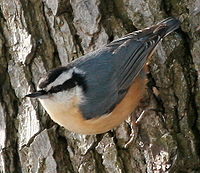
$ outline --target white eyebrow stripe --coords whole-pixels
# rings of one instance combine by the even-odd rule
[[[65,81],[70,79],[71,78],[72,78],[73,69],[70,69],[69,71],[61,73],[57,78],[56,80],[55,80],[46,87],[47,91],[51,89],[53,87],[60,85],[62,85]]]

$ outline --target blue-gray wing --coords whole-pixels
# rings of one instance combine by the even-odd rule
[[[95,52],[95,54],[90,54],[90,56],[96,57],[94,58],[89,57],[87,61],[85,61],[78,66],[78,68],[87,73],[85,74],[87,89],[85,92],[85,98],[84,102],[80,106],[81,110],[85,118],[88,119],[92,118],[108,113],[112,111],[116,104],[118,104],[125,95],[128,89],[132,83],[134,79],[142,69],[146,61],[146,59],[150,51],[149,49],[153,49],[153,45],[147,44],[145,42],[134,40],[128,40],[120,46],[116,45],[110,45],[102,50]]]
[[[84,118],[89,119],[97,117],[111,112],[116,105],[122,100],[134,80],[142,69],[148,57],[154,50],[159,41],[166,35],[176,29],[178,23],[172,23],[170,27],[164,22],[150,28],[140,31],[132,33],[120,39],[114,41],[109,44],[101,49],[87,55],[78,61],[77,67],[87,73],[85,74],[87,89],[85,92],[85,100],[81,103],[80,108],[83,114]],[[173,26],[176,24],[176,27]]]

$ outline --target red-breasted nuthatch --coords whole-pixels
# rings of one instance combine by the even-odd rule
[[[105,132],[117,126],[129,116],[137,106],[145,91],[145,83],[146,79],[144,69],[147,60],[153,53],[158,43],[167,35],[178,28],[181,23],[176,19],[172,18],[168,18],[155,25],[145,29],[130,33],[122,38],[115,40],[99,49],[84,56],[63,67],[60,67],[50,71],[46,76],[40,80],[36,92],[27,95],[27,97],[38,98],[42,105],[53,120],[60,125],[71,131],[83,134],[97,134]]]

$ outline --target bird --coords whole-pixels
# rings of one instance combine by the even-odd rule
[[[166,36],[180,27],[180,21],[173,17],[169,17],[150,27],[130,33],[121,38],[115,40],[94,51],[80,57],[65,66],[58,67],[49,71],[38,83],[36,91],[26,95],[26,97],[33,98],[37,98],[40,102],[53,121],[62,126],[70,131],[81,134],[92,135],[104,133],[120,125],[135,109],[144,95],[146,88],[146,73],[145,68],[147,61],[153,54],[158,44]]]

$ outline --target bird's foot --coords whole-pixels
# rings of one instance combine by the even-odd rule
[[[131,130],[132,128],[129,140],[127,141],[124,147],[127,148],[128,148],[128,147],[130,144],[135,142],[138,136],[139,132],[139,125],[141,124],[142,120],[147,112],[151,111],[160,112],[160,110],[156,109],[148,108],[150,109],[147,109],[143,110],[137,119],[136,119],[134,115],[131,116]]]

